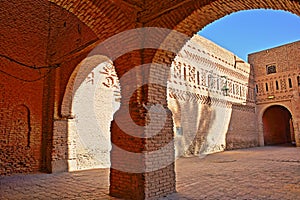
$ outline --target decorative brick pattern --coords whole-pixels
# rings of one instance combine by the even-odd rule
[[[297,113],[299,113],[299,96],[300,92],[299,81],[300,72],[299,63],[300,54],[299,50],[300,46],[300,41],[299,41],[254,53],[249,55],[249,62],[253,67],[256,75],[255,77],[255,81],[258,88],[256,95],[258,118],[258,123],[263,125],[262,119],[264,114],[269,107],[277,105],[278,106],[282,106],[289,110],[292,116],[293,126],[291,129],[292,139],[299,147],[299,130],[298,126],[300,117]],[[276,72],[274,73],[268,74],[266,68],[271,65],[276,67]],[[263,128],[262,126],[259,133],[260,137],[260,144],[264,145]],[[266,84],[269,86],[267,91]],[[268,141],[273,139],[269,137]]]
[[[254,96],[251,91],[254,86],[253,74],[251,74],[250,65],[241,60],[230,52],[199,36],[195,35],[183,48],[178,54],[173,63],[171,69],[171,75],[168,82],[168,107],[172,110],[173,114],[174,125],[176,154],[178,156],[184,155],[185,156],[214,153],[228,149],[251,147],[258,144],[256,132],[255,120],[256,116],[254,100]],[[249,131],[245,131],[243,126],[240,122],[240,118],[244,118],[251,123]],[[230,124],[239,124],[232,129]],[[223,90],[226,86],[229,90],[226,92]],[[247,132],[247,134],[241,134],[240,132]],[[243,140],[243,144],[238,142]],[[237,113],[240,117],[236,117]]]

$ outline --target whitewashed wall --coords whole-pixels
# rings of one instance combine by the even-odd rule
[[[98,65],[89,75],[77,90],[74,96],[72,108],[72,112],[75,117],[75,124],[72,130],[76,145],[76,164],[71,170],[78,170],[94,168],[105,168],[110,167],[110,152],[111,148],[110,131],[110,124],[113,118],[113,114],[118,109],[120,104],[118,100],[119,96],[119,91],[118,84],[114,68],[109,62]]]

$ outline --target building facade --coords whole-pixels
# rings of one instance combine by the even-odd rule
[[[231,52],[196,34],[183,48],[176,57],[171,68],[171,75],[168,84],[168,105],[173,115],[176,152],[177,156],[203,155],[231,149],[258,146],[254,92],[254,86],[253,71],[250,70],[250,65],[239,58]],[[242,122],[247,120],[247,124]]]
[[[259,130],[259,141],[260,145],[267,145],[287,143],[291,143],[294,145],[300,146],[300,106],[300,54],[300,41],[298,41],[277,47],[250,54],[248,57],[248,61],[254,70],[256,94],[256,101],[257,115]]]

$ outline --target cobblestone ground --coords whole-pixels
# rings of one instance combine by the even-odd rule
[[[240,150],[230,151],[209,155],[203,158],[196,157],[179,159],[176,163],[177,183],[177,193],[161,199],[165,200],[185,200],[218,199],[223,200],[230,199],[265,199],[284,200],[282,199],[300,200],[300,148],[288,147],[262,147]],[[22,200],[41,199],[112,199],[116,199],[108,196],[108,187],[109,183],[108,178],[109,169],[99,169],[69,173],[53,174],[16,175],[0,178],[0,199]]]

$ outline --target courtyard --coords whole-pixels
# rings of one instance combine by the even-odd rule
[[[300,149],[288,146],[268,146],[228,151],[213,154],[201,157],[196,157],[182,158],[176,161],[176,179],[177,193],[163,198],[163,200],[186,200],[217,199],[258,199],[279,200],[289,199],[293,200],[300,199]],[[55,199],[116,199],[108,196],[109,182],[109,169],[96,169],[69,173],[47,174],[14,175],[0,178],[0,199],[11,200],[16,200],[20,199],[25,200],[38,199],[42,200]]]

